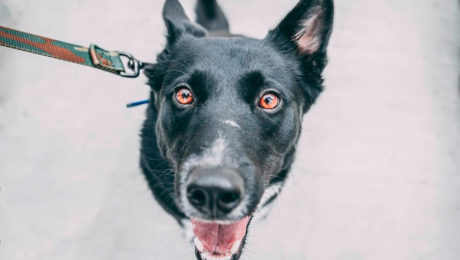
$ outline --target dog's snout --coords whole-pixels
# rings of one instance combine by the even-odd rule
[[[244,183],[242,177],[235,171],[228,169],[217,169],[219,168],[205,169],[200,168],[193,171],[190,175],[187,187],[187,198],[191,205],[202,214],[211,219],[224,217],[239,205],[243,197],[244,189]]]

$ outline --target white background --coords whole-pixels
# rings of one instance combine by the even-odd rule
[[[460,256],[460,124],[459,69],[460,21],[459,2],[455,0],[353,0],[337,1],[335,29],[330,44],[330,65],[326,71],[327,89],[311,112],[306,116],[296,164],[284,192],[267,220],[252,224],[243,259],[382,260],[404,260],[421,259],[457,260]],[[124,103],[145,99],[148,92],[144,77],[134,80],[124,79],[92,69],[0,47],[0,259],[90,260],[94,259],[127,260],[172,260],[193,259],[193,247],[182,239],[181,229],[154,201],[138,167],[139,133],[145,107],[125,110]],[[45,36],[84,45],[94,42],[107,49],[131,51],[142,60],[152,61],[164,45],[164,28],[160,15],[163,1],[153,0],[116,1],[110,0],[0,0],[0,24]],[[235,32],[262,38],[294,5],[295,0],[222,0]],[[185,5],[192,17],[193,0],[184,1]]]

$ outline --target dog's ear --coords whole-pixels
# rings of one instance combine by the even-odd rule
[[[322,85],[323,81],[322,77],[322,73],[327,62],[327,55],[326,51],[333,24],[333,17],[334,11],[333,0],[301,0],[295,7],[281,22],[274,30],[270,31],[266,39],[284,54],[286,54],[298,60],[300,65],[300,69],[299,73],[301,77],[298,82],[305,94],[306,101],[303,112],[307,112],[309,108],[323,89]]]
[[[157,57],[156,63],[148,65],[144,69],[144,73],[148,78],[148,83],[151,87],[154,93],[152,95],[152,101],[159,90],[160,90],[163,83],[164,75],[167,70],[169,65],[168,61],[170,57],[170,47],[174,45],[180,37],[187,35],[191,35],[195,37],[205,37],[207,32],[203,27],[190,21],[178,0],[166,0],[163,10],[163,16],[167,29],[167,46]]]
[[[168,45],[173,45],[179,38],[185,34],[192,35],[196,37],[202,37],[206,36],[206,30],[198,24],[192,22],[187,16],[182,6],[178,0],[166,0],[163,10],[163,18],[166,24],[168,35],[167,34]]]
[[[274,30],[270,32],[268,37],[276,41],[286,41],[295,45],[299,55],[313,55],[320,52],[324,52],[326,49],[332,29],[333,21],[333,0],[301,0],[296,6],[282,21]]]

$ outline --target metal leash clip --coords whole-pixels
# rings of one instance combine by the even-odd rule
[[[119,75],[123,77],[131,78],[135,78],[139,76],[141,70],[145,67],[145,63],[142,62],[138,60],[131,54],[126,52],[118,51],[116,52],[121,56],[119,57],[124,57],[128,59],[127,64],[128,68],[132,71],[128,72],[120,72]]]
[[[94,44],[90,44],[89,52],[93,66],[110,72],[115,73],[123,77],[130,78],[135,78],[139,76],[140,72],[146,64],[138,60],[130,53],[125,52],[121,51],[109,51],[105,50]]]

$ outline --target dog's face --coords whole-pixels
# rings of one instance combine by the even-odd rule
[[[197,257],[203,259],[237,259],[241,253],[248,225],[253,216],[272,201],[279,192],[292,164],[296,145],[300,135],[303,114],[309,109],[322,89],[321,74],[326,62],[326,47],[332,24],[332,3],[328,1],[301,1],[276,29],[270,32],[265,39],[259,40],[242,37],[226,38],[208,37],[205,30],[188,19],[179,3],[175,0],[166,2],[163,14],[168,28],[168,39],[166,49],[158,56],[157,63],[146,70],[152,90],[152,97],[142,135],[142,165],[156,197],[165,209],[181,221],[189,218],[193,224]]]

